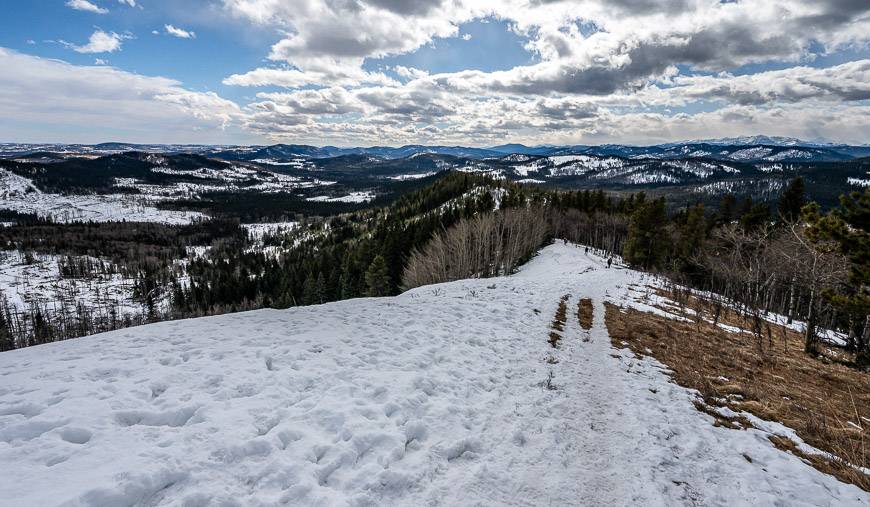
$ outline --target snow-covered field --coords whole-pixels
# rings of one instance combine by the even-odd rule
[[[515,276],[424,286],[394,298],[364,299],[280,311],[270,310],[156,324],[0,354],[0,504],[21,506],[219,505],[867,505],[870,495],[818,472],[794,456],[775,449],[761,429],[738,431],[713,426],[711,417],[692,407],[693,393],[668,381],[661,363],[612,348],[603,320],[605,300],[632,304],[628,286],[645,282],[642,274],[625,269],[606,269],[605,261],[569,244],[548,246]],[[548,327],[560,297],[569,293],[569,318],[559,350],[547,344]],[[595,316],[592,331],[583,331],[572,313],[580,296],[594,299]]]
[[[388,179],[396,181],[404,181],[421,179],[427,177],[434,175],[437,172],[431,171],[425,173],[405,174],[393,176],[388,177]]]
[[[33,214],[59,222],[77,222],[92,221],[99,222],[124,220],[138,222],[153,222],[171,224],[184,224],[206,218],[202,213],[159,209],[150,204],[147,197],[127,194],[85,195],[67,195],[43,193],[36,188],[30,180],[0,168],[0,209],[6,209],[28,214]]]
[[[50,309],[64,307],[67,312],[74,313],[77,305],[82,303],[86,308],[97,309],[115,308],[119,315],[137,315],[145,312],[143,305],[133,300],[134,280],[125,278],[120,273],[99,275],[90,280],[62,278],[58,263],[62,256],[35,254],[32,263],[27,263],[23,255],[17,251],[0,251],[0,292],[12,309],[23,313],[33,306]]]
[[[360,192],[352,192],[347,195],[335,197],[327,196],[321,196],[311,197],[306,200],[316,202],[334,202],[357,203],[367,202],[375,198],[374,193],[362,191]]]

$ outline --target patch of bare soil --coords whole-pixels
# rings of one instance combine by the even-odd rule
[[[583,298],[578,302],[577,315],[580,326],[585,330],[591,329],[593,322],[593,303],[591,299],[587,298]]]
[[[805,455],[790,440],[777,437],[770,438],[777,447],[800,456],[821,471],[870,492],[870,477],[856,467],[870,468],[870,375],[831,360],[814,357],[804,352],[802,336],[782,326],[767,323],[761,332],[729,332],[713,323],[718,322],[748,330],[747,320],[735,313],[714,315],[701,303],[694,304],[692,311],[684,314],[690,321],[684,322],[630,308],[621,308],[608,303],[606,307],[606,325],[614,346],[624,347],[623,341],[637,356],[651,355],[671,369],[674,381],[682,386],[698,390],[704,399],[695,405],[716,418],[716,423],[733,428],[750,426],[746,418],[729,419],[718,413],[713,407],[728,407],[737,412],[744,411],[763,419],[779,422],[793,429],[805,442],[833,456]]]
[[[561,332],[564,332],[564,328],[567,318],[567,302],[570,297],[570,294],[566,294],[561,298],[554,316],[554,319],[550,326],[552,330],[549,334],[548,341],[553,348],[557,347],[561,338]]]

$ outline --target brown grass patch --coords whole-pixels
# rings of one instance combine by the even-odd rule
[[[548,341],[553,348],[556,348],[561,338],[560,332],[564,332],[564,328],[567,318],[567,302],[570,297],[570,293],[561,298],[554,316],[554,319],[550,326],[554,330],[549,333]]]
[[[567,302],[571,295],[566,295],[561,298],[556,311],[551,327],[556,330],[561,332],[564,331],[564,327],[567,319]]]
[[[591,299],[587,298],[583,298],[578,302],[577,313],[577,317],[581,327],[585,330],[591,329],[593,322],[593,304]]]
[[[777,421],[793,429],[806,443],[834,455],[835,459],[818,456],[805,456],[792,445],[789,451],[804,458],[820,470],[870,492],[870,477],[853,466],[870,467],[870,375],[836,362],[812,357],[804,352],[801,334],[780,326],[766,324],[760,340],[752,333],[730,333],[704,319],[708,319],[748,329],[747,320],[734,313],[712,316],[700,302],[693,309],[705,318],[695,318],[687,313],[692,322],[682,322],[633,309],[623,309],[608,303],[606,307],[606,325],[614,346],[619,347],[623,341],[637,355],[651,355],[669,367],[676,384],[700,391],[704,401],[699,407],[728,406],[736,411],[744,411],[764,419]],[[736,425],[710,409],[704,411],[716,417],[717,424],[730,427],[746,427],[749,422],[744,419]]]

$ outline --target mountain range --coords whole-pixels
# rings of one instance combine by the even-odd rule
[[[751,162],[814,162],[841,161],[870,156],[870,145],[857,146],[770,136],[742,137],[686,141],[645,146],[618,144],[588,145],[551,145],[529,146],[521,144],[506,144],[484,148],[459,146],[425,145],[354,147],[318,146],[295,144],[278,144],[267,146],[164,145],[156,144],[102,143],[93,145],[71,144],[0,144],[0,158],[31,157],[38,154],[50,153],[58,157],[79,156],[97,156],[132,151],[170,153],[197,153],[220,159],[272,163],[284,163],[296,159],[321,159],[352,155],[362,155],[386,159],[402,159],[423,154],[445,155],[478,160],[496,158],[504,155],[517,154],[536,156],[570,155],[616,156],[632,159],[681,159],[685,158]]]

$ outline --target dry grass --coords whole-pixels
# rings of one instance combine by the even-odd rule
[[[553,348],[557,347],[562,336],[558,333],[564,332],[564,328],[567,318],[567,302],[570,297],[570,293],[561,298],[554,316],[554,319],[551,325],[552,330],[548,336],[548,341]]]
[[[588,298],[583,298],[578,302],[577,315],[580,326],[585,330],[591,329],[593,322],[593,305],[592,300]]]
[[[670,368],[677,384],[700,391],[707,407],[705,411],[716,417],[716,423],[731,427],[746,427],[750,422],[727,420],[708,407],[726,405],[736,411],[745,411],[763,419],[777,421],[793,429],[806,443],[834,455],[834,459],[817,456],[805,456],[788,442],[774,441],[777,446],[803,457],[820,470],[870,492],[870,477],[854,467],[870,467],[870,375],[829,360],[815,358],[803,352],[802,336],[782,326],[764,324],[760,339],[753,333],[730,333],[711,323],[707,319],[746,329],[754,329],[748,320],[732,312],[714,315],[704,303],[689,299],[682,306],[691,306],[699,315],[685,314],[692,322],[683,322],[632,309],[621,309],[611,304],[606,304],[606,324],[615,347],[624,342],[638,355],[651,355]]]

